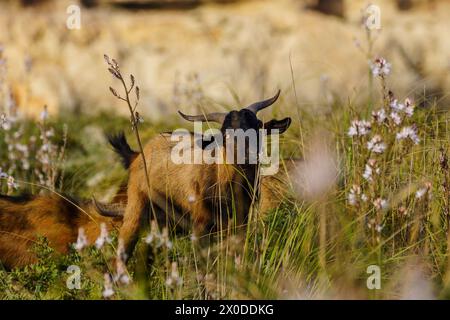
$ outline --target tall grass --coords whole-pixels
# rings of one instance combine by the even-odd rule
[[[152,261],[147,261],[138,248],[128,267],[132,280],[129,284],[120,284],[108,275],[117,272],[110,261],[116,255],[117,241],[99,248],[92,246],[57,258],[44,239],[39,239],[34,249],[41,259],[36,265],[11,271],[0,270],[0,298],[26,298],[30,299],[69,298],[89,299],[108,298],[190,299],[343,298],[450,298],[449,226],[450,222],[450,177],[449,164],[450,140],[448,108],[435,101],[412,109],[411,101],[397,98],[390,91],[384,60],[376,60],[370,71],[377,76],[369,79],[371,89],[379,82],[381,101],[375,102],[371,91],[368,104],[337,103],[323,116],[297,107],[298,117],[283,139],[282,151],[285,158],[302,157],[298,166],[281,165],[279,177],[283,183],[273,183],[283,197],[267,212],[255,212],[246,233],[220,237],[207,247],[200,245],[194,237],[177,235],[170,230],[151,226],[149,235],[141,239],[138,246],[149,249],[153,255]],[[56,119],[49,119],[45,111],[37,122],[18,118],[12,105],[0,108],[0,192],[11,194],[25,192],[62,191],[78,197],[101,196],[109,200],[126,180],[126,174],[107,146],[101,134],[129,126],[128,120],[109,114],[90,118],[72,114]],[[130,88],[124,84],[134,134],[142,152],[142,142],[160,132],[176,128],[180,124],[171,118],[162,123],[139,123],[139,115],[128,97],[134,85],[134,77]],[[69,275],[66,271],[69,264],[81,267],[81,289],[68,289],[65,282]],[[381,289],[370,290],[367,285],[368,269],[373,264],[381,269]],[[288,110],[292,106],[285,98],[280,105],[280,110]],[[114,74],[116,63],[106,59]],[[262,197],[273,196],[262,192]]]
[[[352,122],[375,110],[366,110],[366,106],[339,105],[325,120],[317,119],[302,124],[302,132],[295,127],[288,131],[283,147],[287,154],[302,154],[308,162],[309,150],[300,149],[299,131],[304,134],[303,141],[312,141],[316,126],[324,128],[328,138],[327,146],[331,147],[336,167],[336,177],[329,181],[330,185],[322,196],[303,197],[296,185],[299,176],[296,170],[287,171],[293,186],[286,186],[285,199],[267,213],[259,213],[251,232],[243,239],[238,236],[222,237],[205,249],[188,236],[170,234],[170,247],[154,242],[150,245],[155,257],[144,274],[135,275],[138,259],[133,259],[128,267],[134,281],[126,286],[114,287],[115,294],[111,298],[189,299],[252,298],[398,298],[407,297],[406,292],[413,292],[420,297],[422,292],[417,292],[417,283],[424,281],[431,288],[429,298],[449,298],[448,216],[449,212],[449,175],[448,163],[450,134],[448,113],[434,103],[417,109],[411,118],[405,116],[402,125],[396,126],[388,119],[380,125],[373,119],[370,134],[350,137],[348,132]],[[43,256],[38,265],[11,272],[1,271],[1,298],[101,298],[104,284],[103,274],[111,267],[107,260],[114,255],[112,247],[89,248],[81,253],[73,252],[70,256],[50,259],[45,254],[49,248],[44,243],[37,249]],[[65,190],[81,196],[108,192],[111,187],[120,185],[126,174],[111,157],[111,152],[101,140],[90,146],[84,143],[86,135],[82,128],[89,122],[106,130],[126,124],[126,119],[99,117],[94,121],[65,117],[69,129],[67,152]],[[66,269],[71,263],[82,267],[82,290],[70,290],[64,285],[67,277]],[[369,290],[366,286],[368,265],[379,265],[382,275],[381,290]],[[404,125],[414,126],[420,141],[416,144],[409,138],[399,140],[395,137]],[[367,143],[379,134],[385,146],[383,153],[378,154],[367,150]],[[158,133],[158,126],[142,124],[142,135],[146,138]],[[104,172],[97,183],[88,185],[85,180],[95,172]],[[385,93],[384,100],[377,104],[389,110],[393,97]],[[0,160],[4,169],[10,164],[7,152],[1,152]],[[365,179],[366,165],[372,166],[372,180]],[[0,141],[4,141],[6,133],[3,129],[0,133]],[[24,141],[31,136],[31,131],[22,135]],[[142,238],[140,246],[149,246]],[[315,119],[310,114],[302,119]],[[160,239],[169,235],[155,234]],[[243,250],[243,243],[247,243],[247,250]],[[17,170],[10,175],[20,175]],[[171,126],[164,123],[164,130]],[[60,145],[64,145],[61,134]],[[63,120],[53,119],[57,123]]]

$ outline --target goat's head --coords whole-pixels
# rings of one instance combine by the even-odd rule
[[[276,102],[280,94],[279,90],[272,98],[254,103],[242,109],[223,113],[211,113],[199,115],[187,115],[179,111],[179,114],[185,119],[192,122],[212,122],[221,124],[221,132],[224,137],[228,130],[241,130],[245,133],[251,130],[257,133],[259,129],[266,129],[268,134],[272,134],[274,130],[278,130],[278,133],[283,133],[288,129],[291,123],[291,118],[288,117],[281,120],[277,120],[273,119],[264,123],[258,119],[257,114],[260,111],[270,106]],[[257,140],[257,146],[259,146],[259,134],[256,134]],[[248,154],[248,149],[246,145],[246,159]]]

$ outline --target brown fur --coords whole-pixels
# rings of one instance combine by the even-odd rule
[[[191,223],[196,234],[204,234],[210,230],[211,220],[217,225],[227,226],[226,213],[219,215],[212,213],[212,209],[225,211],[235,205],[237,214],[235,225],[240,226],[245,223],[244,210],[249,207],[244,196],[246,183],[245,179],[235,166],[223,164],[188,164],[178,165],[173,163],[170,158],[171,150],[175,143],[170,141],[170,134],[161,134],[150,141],[144,148],[149,173],[151,190],[150,194],[153,205],[159,215],[166,215],[169,220],[174,221],[176,225],[185,227]],[[148,206],[148,195],[142,157],[138,155],[130,165],[127,195],[128,200],[124,221],[119,237],[124,240],[125,247],[129,256],[136,241],[143,214]],[[265,212],[279,205],[286,196],[289,184],[288,179],[289,171],[293,168],[295,161],[287,161],[286,168],[280,167],[280,173],[273,177],[264,177],[262,183],[261,210]],[[234,204],[230,201],[234,196]]]
[[[50,246],[58,253],[68,253],[69,245],[76,242],[79,228],[84,228],[89,243],[93,243],[100,233],[100,223],[106,223],[108,230],[118,229],[121,223],[121,217],[116,218],[104,217],[98,214],[94,205],[90,203],[78,204],[73,200],[56,195],[49,195],[26,198],[19,198],[0,196],[0,263],[8,269],[19,267],[36,262],[36,254],[31,250],[39,236],[47,237]]]
[[[239,207],[245,207],[244,191],[247,181],[234,165],[200,164],[186,164],[180,165],[174,164],[170,158],[172,148],[176,143],[170,141],[170,135],[162,134],[152,139],[145,147],[144,152],[146,156],[151,189],[150,194],[151,203],[159,216],[164,215],[166,223],[169,220],[177,226],[182,226],[184,230],[188,225],[193,224],[195,234],[202,235],[212,230],[212,223],[216,228],[227,226],[227,212],[233,211],[232,206],[236,207],[237,216],[235,224],[239,226],[243,224],[245,219],[243,210]],[[143,169],[143,163],[142,156],[137,156],[131,164],[129,170],[129,179],[127,193],[128,200],[124,218],[124,223],[120,231],[119,237],[123,240],[129,256],[132,252],[143,217],[143,213],[149,204],[145,173]],[[211,211],[219,211],[220,215],[215,214]],[[234,197],[234,203],[230,202]]]
[[[300,159],[293,158],[291,159],[285,159],[280,165],[279,172],[272,176],[263,176],[261,182],[261,191],[259,208],[259,212],[263,215],[267,213],[267,212],[280,206],[283,201],[295,199],[295,195],[292,194],[292,176],[302,160]],[[120,187],[113,199],[111,203],[117,203],[125,206],[127,202],[127,182],[120,185]],[[200,183],[195,183],[196,188]]]
[[[123,224],[118,237],[123,241],[128,258],[133,253],[139,230],[150,206],[152,215],[158,220],[177,225],[192,222],[195,236],[208,235],[216,231],[227,230],[229,226],[237,227],[236,231],[244,230],[253,201],[256,200],[258,183],[256,178],[258,165],[249,161],[251,153],[255,154],[258,145],[245,146],[244,155],[247,161],[242,164],[228,164],[224,161],[220,164],[192,163],[175,164],[171,158],[173,149],[179,143],[171,141],[171,134],[161,134],[150,140],[142,151],[145,158],[131,149],[122,132],[115,136],[109,136],[109,141],[121,158],[124,165],[129,171],[129,177],[127,195],[128,199]],[[247,133],[251,130],[267,129],[270,135],[275,130],[280,134],[286,131],[291,123],[291,117],[264,123],[257,118],[257,113],[273,104],[279,98],[280,90],[271,98],[254,103],[245,108],[224,113],[214,113],[191,116],[178,112],[184,119],[192,122],[199,121],[206,122],[211,121],[221,124],[221,138],[226,137],[227,130],[240,130]],[[205,141],[200,141],[190,134],[190,152],[194,151],[194,143],[198,143],[207,148]],[[221,145],[220,155],[226,160],[226,145]],[[237,146],[234,145],[236,157]],[[187,142],[185,136],[182,143]]]

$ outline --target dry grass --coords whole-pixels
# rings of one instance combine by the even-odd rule
[[[424,99],[422,87],[431,78],[446,89],[448,73],[441,78],[429,70],[446,54],[444,36],[439,30],[448,23],[440,20],[435,23],[417,18],[418,30],[432,24],[436,30],[432,39],[423,36],[425,79],[416,79],[397,54],[392,53],[393,71],[389,76],[367,78],[368,67],[363,54],[351,45],[353,35],[359,32],[357,27],[331,18],[318,27],[316,14],[289,10],[293,3],[285,0],[276,5],[263,1],[252,6],[245,4],[220,9],[210,6],[183,15],[177,23],[164,13],[152,20],[159,33],[140,30],[148,13],[138,13],[130,20],[127,13],[117,12],[111,16],[111,28],[106,28],[101,19],[95,26],[63,40],[50,31],[37,35],[43,39],[34,54],[37,58],[59,61],[55,71],[72,91],[69,96],[79,99],[81,111],[86,106],[108,106],[108,114],[60,112],[59,116],[51,116],[46,126],[55,130],[51,140],[55,156],[64,145],[65,157],[52,157],[49,175],[65,176],[58,189],[75,196],[110,200],[126,179],[126,174],[103,139],[103,133],[130,127],[129,120],[118,115],[107,99],[110,80],[101,61],[104,51],[124,58],[123,70],[134,72],[141,86],[141,108],[152,110],[139,127],[142,142],[162,131],[174,129],[182,123],[174,115],[173,108],[187,104],[193,108],[211,110],[244,103],[279,85],[285,92],[271,114],[277,116],[287,109],[295,121],[282,140],[282,158],[302,158],[297,163],[285,161],[282,180],[273,179],[262,199],[268,212],[256,211],[244,236],[221,236],[206,249],[188,235],[180,236],[167,229],[152,228],[150,237],[143,238],[128,268],[133,283],[124,284],[126,277],[105,278],[104,273],[123,276],[125,272],[112,263],[118,241],[99,249],[92,246],[56,259],[43,238],[35,249],[42,258],[38,264],[20,270],[0,271],[0,298],[50,299],[59,298],[98,299],[105,295],[105,288],[115,292],[107,298],[192,299],[281,299],[315,299],[326,298],[367,299],[450,298],[449,258],[450,138],[448,106],[443,98],[436,100]],[[32,193],[40,192],[37,172],[43,172],[41,160],[24,167],[24,160],[33,158],[33,153],[11,158],[8,138],[19,132],[13,150],[20,144],[26,145],[40,132],[36,121],[17,118],[8,130],[0,130],[0,168],[19,183],[19,191],[5,179],[0,180],[1,192],[20,193],[35,181]],[[400,39],[412,16],[398,16],[399,22],[386,18],[387,29],[368,55],[374,58],[396,37]],[[68,290],[66,268],[73,263],[82,269],[82,289]],[[381,288],[373,291],[367,287],[368,269],[373,264],[381,270]],[[15,69],[8,53],[30,40],[26,36],[6,50],[9,74]],[[410,117],[404,97],[408,93],[415,98],[415,109]],[[171,34],[159,39],[168,26],[180,30],[187,26],[181,35]],[[173,80],[176,70],[182,70],[180,79],[191,73],[186,85]],[[261,37],[244,30],[247,26],[261,26]],[[330,74],[331,84],[322,78],[321,86],[314,88],[322,73]],[[105,16],[104,12],[94,11],[87,14],[87,20]],[[158,107],[169,115],[159,122],[155,120]],[[32,87],[37,71],[28,74],[28,86]],[[48,67],[42,61],[45,79],[51,79]],[[185,33],[190,33],[199,42],[186,46],[190,39]],[[366,124],[360,120],[370,121],[370,132],[361,131]],[[438,47],[433,50],[425,41],[436,41]],[[56,53],[49,49],[51,44],[63,48]],[[147,262],[147,250],[152,252],[154,261]],[[386,119],[377,113],[381,108],[385,109]],[[279,18],[275,7],[287,14]],[[90,44],[85,37],[90,31],[93,40]],[[55,98],[55,106],[63,108],[59,98]],[[124,24],[132,28],[134,32],[125,32]],[[211,58],[205,62],[204,53],[211,53]],[[388,89],[396,92],[397,104]],[[38,23],[45,25],[46,17],[42,16]],[[38,138],[36,151],[44,144]],[[69,129],[65,140],[63,124]],[[276,195],[277,201],[270,201],[270,195]],[[302,27],[309,32],[294,32]],[[412,14],[420,17],[424,13],[419,11]]]

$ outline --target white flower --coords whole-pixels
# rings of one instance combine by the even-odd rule
[[[351,137],[356,136],[362,136],[366,135],[370,132],[371,128],[371,123],[365,120],[353,120],[347,134]]]
[[[372,112],[372,116],[374,120],[375,121],[379,124],[381,124],[385,121],[387,117],[386,112],[384,108],[381,109],[377,111],[374,111]]]
[[[401,123],[401,118],[400,114],[404,114],[408,117],[412,117],[414,113],[415,106],[410,98],[406,98],[404,102],[405,103],[399,103],[397,99],[392,99],[390,106],[392,110],[391,117],[395,124],[398,125]]]
[[[145,243],[150,244],[154,241],[155,237],[155,235],[151,233],[149,233],[144,239]]]
[[[359,196],[361,193],[361,189],[359,186],[355,185],[353,185],[350,189],[348,196],[348,201],[351,206],[355,206],[358,204]]]
[[[104,289],[102,293],[102,295],[106,300],[114,295],[113,285],[111,280],[111,276],[107,273],[105,273],[104,276]]]
[[[98,249],[102,248],[105,243],[111,243],[112,241],[112,240],[109,236],[107,228],[105,223],[101,223],[101,231],[100,235],[96,240],[95,244]]]
[[[119,239],[118,248],[117,247],[116,266],[116,273],[113,279],[116,282],[118,282],[126,285],[130,283],[131,280],[128,274],[125,263],[127,256],[126,252],[125,254],[125,249],[124,244],[122,239]]]
[[[357,198],[355,194],[351,192],[350,192],[348,196],[348,201],[350,205],[355,206],[357,203]]]
[[[180,277],[177,266],[177,262],[172,262],[171,268],[171,272],[169,276],[166,281],[166,285],[169,287],[178,286],[178,287],[182,286],[183,282],[183,281],[182,277]]]
[[[380,198],[378,198],[374,200],[373,203],[376,209],[380,210],[382,209],[386,209],[388,205],[388,204],[387,200]]]
[[[394,111],[399,112],[403,111],[405,109],[405,105],[400,103],[399,104],[397,99],[395,99],[391,101],[390,106]]]
[[[125,264],[122,260],[118,259],[116,261],[116,275],[114,276],[114,280],[116,283],[120,283],[126,285],[128,285],[131,281],[130,276],[129,278],[128,272],[126,268]]]
[[[13,189],[18,189],[19,186],[18,185],[15,181],[14,177],[10,176],[9,175],[7,182],[7,184],[8,188]]]
[[[0,117],[0,126],[3,130],[8,131],[11,129],[11,121],[7,118],[5,114],[1,114]]]
[[[382,230],[384,226],[377,224],[375,227],[376,232],[381,233]]]
[[[367,147],[369,151],[373,151],[375,153],[383,153],[386,148],[386,144],[382,141],[382,139],[380,135],[375,135],[371,140],[367,142]]]
[[[0,125],[4,125],[2,124],[7,121],[6,115],[3,113],[0,115]]]
[[[365,166],[365,170],[363,174],[364,179],[366,179],[368,181],[372,181],[372,170],[371,165],[370,167],[367,163]]]
[[[352,137],[358,134],[357,128],[356,125],[353,124],[353,121],[352,124],[350,128],[349,129],[347,134],[351,137]]]
[[[170,241],[169,236],[168,229],[164,227],[161,234],[158,230],[158,227],[156,221],[152,221],[151,224],[151,230],[150,232],[144,240],[147,244],[151,245],[155,245],[156,248],[165,247],[169,250],[171,250],[174,244]]]
[[[163,228],[162,233],[161,235],[159,245],[158,243],[157,247],[165,246],[168,250],[172,249],[173,245],[171,241],[169,239],[169,235],[167,227]]]
[[[380,170],[380,169],[376,167],[376,160],[374,159],[369,159],[368,163],[365,166],[365,170],[362,177],[368,181],[373,181],[372,176],[375,170],[376,175],[377,174],[379,174]]]
[[[189,203],[194,203],[196,201],[196,197],[193,195],[189,195],[188,200]]]
[[[401,124],[402,120],[398,113],[393,111],[393,112],[390,113],[390,117],[394,123],[394,124],[398,126],[399,125]]]
[[[427,192],[427,189],[425,188],[420,188],[420,189],[416,191],[415,196],[418,199],[422,198]]]
[[[399,131],[396,135],[396,139],[398,140],[401,140],[409,138],[414,144],[418,144],[420,142],[420,138],[418,136],[414,127],[409,126],[407,127],[403,127],[400,132]]]
[[[1,166],[0,168],[0,179],[3,179],[8,178],[9,175],[5,172],[3,172]]]
[[[77,241],[74,246],[74,247],[77,251],[81,251],[82,249],[88,245],[88,241],[84,231],[84,228],[80,227],[78,231],[78,236]]]
[[[430,199],[431,195],[431,191],[432,184],[430,182],[426,182],[424,187],[417,190],[415,194],[415,198],[417,199],[421,199],[422,197],[428,193]]]
[[[151,221],[151,226],[150,233],[146,236],[144,240],[147,244],[152,245],[153,243],[157,243],[161,237],[161,235],[158,230],[158,226],[156,221],[154,220]]]
[[[391,64],[388,62],[383,58],[377,58],[371,66],[372,73],[374,76],[378,76],[383,77],[389,75],[389,74],[391,70]]]
[[[54,134],[54,129],[52,128],[48,129],[50,130],[45,131],[45,136],[48,137],[53,137],[55,133]]]
[[[414,113],[415,106],[412,101],[408,98],[406,98],[405,101],[405,111],[404,109],[405,114],[409,117],[413,117],[412,116]]]

